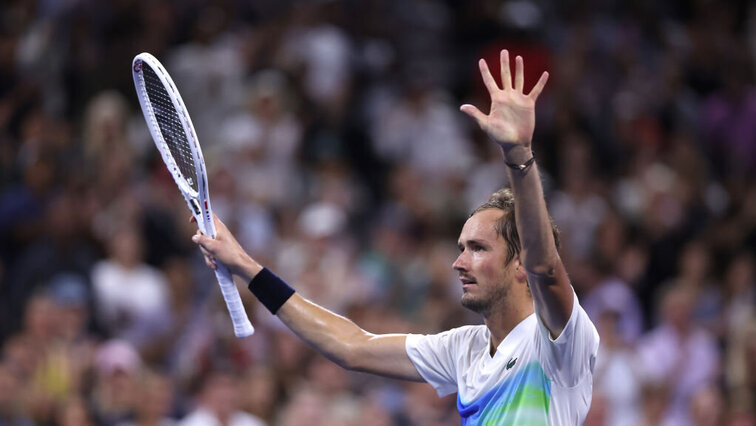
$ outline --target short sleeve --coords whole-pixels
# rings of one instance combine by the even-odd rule
[[[578,298],[574,295],[573,309],[567,324],[561,333],[556,339],[552,339],[549,331],[541,319],[540,315],[536,315],[538,326],[537,348],[540,360],[547,375],[560,385],[566,387],[571,387],[576,385],[585,377],[593,373],[599,346],[599,335],[594,325],[580,304]]]
[[[405,346],[408,356],[415,366],[418,372],[437,392],[440,397],[457,392],[457,381],[456,348],[459,342],[459,329],[453,329],[438,334],[430,335],[411,334],[407,335]]]

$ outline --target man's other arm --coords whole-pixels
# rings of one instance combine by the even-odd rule
[[[304,341],[316,350],[334,362],[346,369],[366,372],[394,378],[417,381],[424,381],[407,354],[405,345],[406,335],[398,334],[374,335],[364,330],[348,319],[332,312],[294,293],[278,309],[276,314],[282,322]],[[200,246],[208,266],[215,269],[217,260],[226,265],[231,273],[249,282],[264,268],[248,255],[223,223],[216,217],[214,217],[217,234],[215,240],[198,233],[192,238],[194,242]]]

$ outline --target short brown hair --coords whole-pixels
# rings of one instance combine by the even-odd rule
[[[470,215],[469,218],[481,211],[489,209],[498,209],[504,212],[501,218],[496,222],[495,227],[496,231],[504,238],[507,243],[507,256],[506,263],[508,264],[515,256],[521,252],[521,245],[516,224],[515,209],[515,198],[510,188],[502,188],[492,194],[488,201],[477,207]],[[560,245],[559,234],[559,230],[550,217],[550,220],[555,244],[558,250]]]

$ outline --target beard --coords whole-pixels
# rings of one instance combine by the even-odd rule
[[[461,300],[462,306],[476,313],[486,316],[491,314],[495,306],[506,300],[508,293],[508,287],[500,284],[489,292],[485,294],[474,295],[468,292],[463,294]]]

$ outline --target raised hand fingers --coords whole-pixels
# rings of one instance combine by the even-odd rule
[[[499,88],[492,75],[484,59],[479,59],[479,68],[485,85],[491,95],[492,95],[499,90]]]
[[[515,73],[515,84],[514,89],[522,94],[524,86],[524,67],[523,58],[518,55],[515,59],[516,63],[515,68],[516,66]]]
[[[531,98],[535,101],[539,96],[548,80],[549,76],[549,72],[543,72],[541,76],[536,84],[531,91],[527,96]]]
[[[505,49],[500,52],[500,61],[502,84],[503,90],[511,90],[512,84],[511,74],[509,62],[509,51]]]

